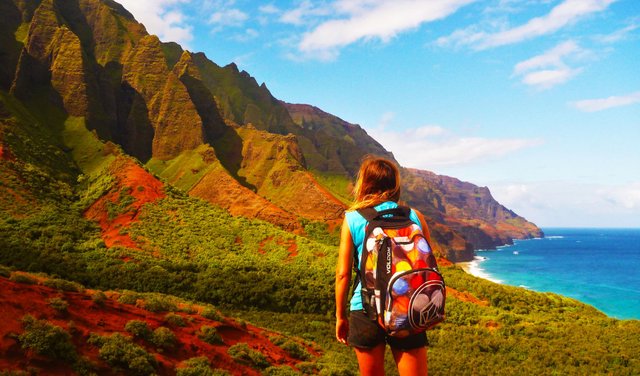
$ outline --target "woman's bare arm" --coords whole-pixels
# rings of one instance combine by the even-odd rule
[[[346,217],[342,226],[337,266],[336,269],[335,292],[336,306],[336,336],[339,341],[346,344],[348,333],[347,301],[352,270],[352,264],[354,247]]]

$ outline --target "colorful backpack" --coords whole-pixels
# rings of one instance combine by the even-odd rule
[[[444,320],[445,315],[444,308],[446,292],[443,276],[438,272],[436,261],[431,248],[420,227],[410,219],[411,208],[400,206],[399,207],[378,212],[373,208],[366,208],[357,211],[369,222],[366,227],[361,260],[355,262],[357,273],[362,287],[361,291],[363,306],[369,318],[379,323],[389,336],[402,337],[423,332]]]

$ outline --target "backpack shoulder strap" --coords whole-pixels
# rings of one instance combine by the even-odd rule
[[[368,223],[386,216],[397,217],[402,217],[409,218],[411,211],[410,207],[404,206],[398,206],[394,208],[378,211],[372,207],[358,209],[357,212],[365,218]]]
[[[357,212],[365,218],[367,222],[370,222],[374,220],[378,217],[379,213],[375,208],[371,207],[367,207],[367,208],[358,209]]]

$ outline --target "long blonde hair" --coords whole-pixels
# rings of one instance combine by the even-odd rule
[[[354,202],[348,210],[357,210],[362,208],[371,207],[386,201],[399,201],[401,191],[400,182],[400,175],[398,167],[392,162],[386,159],[377,157],[368,157],[363,162],[359,170],[355,186],[353,191],[354,195]]]

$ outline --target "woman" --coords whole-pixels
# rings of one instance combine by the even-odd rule
[[[361,375],[384,375],[384,356],[386,344],[390,345],[400,376],[418,376],[427,375],[427,339],[425,333],[399,338],[387,336],[384,330],[375,322],[368,318],[364,312],[360,293],[354,293],[349,302],[349,313],[347,317],[347,300],[354,257],[352,252],[357,252],[359,260],[362,256],[365,228],[367,221],[356,211],[363,208],[372,207],[379,211],[396,207],[401,193],[399,171],[395,164],[383,158],[371,158],[365,160],[361,165],[354,191],[355,202],[346,213],[342,227],[335,286],[336,304],[336,336],[339,342],[353,346],[358,360]],[[421,227],[428,240],[429,235],[423,215],[413,208],[410,218]],[[360,292],[360,283],[355,290]]]

